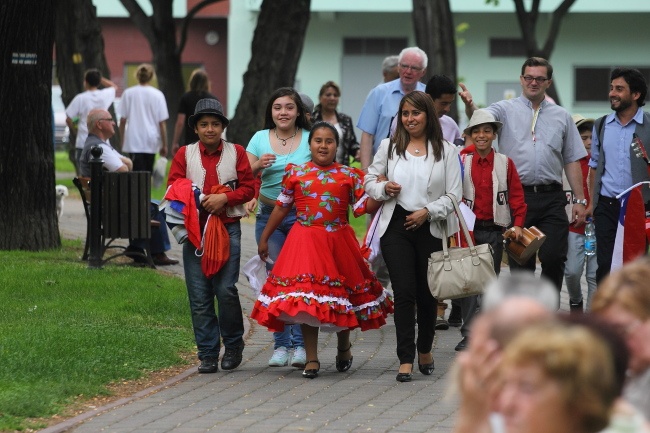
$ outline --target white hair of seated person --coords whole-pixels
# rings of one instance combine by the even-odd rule
[[[482,311],[486,312],[499,306],[505,299],[513,297],[523,297],[530,298],[538,302],[551,312],[557,311],[559,300],[559,295],[557,290],[553,284],[547,279],[543,277],[536,277],[533,273],[522,271],[516,271],[508,275],[500,275],[500,277],[492,282],[485,288],[481,303]]]

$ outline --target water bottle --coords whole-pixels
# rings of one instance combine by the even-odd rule
[[[585,231],[584,250],[585,255],[590,256],[594,255],[596,251],[596,246],[595,227],[593,221],[590,216],[586,221]]]

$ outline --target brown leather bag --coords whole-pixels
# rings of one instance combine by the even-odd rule
[[[510,229],[503,233],[505,248],[509,256],[521,265],[524,265],[539,249],[546,239],[546,235],[534,226],[529,227],[531,228],[523,228],[523,238],[521,241],[514,239],[514,230]]]

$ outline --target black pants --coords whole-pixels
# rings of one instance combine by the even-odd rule
[[[381,250],[388,269],[394,295],[394,318],[397,341],[397,354],[401,364],[414,362],[416,348],[419,353],[427,353],[431,351],[435,333],[436,311],[437,301],[430,293],[427,281],[427,263],[431,252],[442,250],[442,240],[434,237],[430,234],[429,224],[425,223],[416,230],[406,230],[404,226],[406,216],[411,213],[397,205],[386,231],[380,239]],[[418,328],[417,345],[415,337],[416,314]]]
[[[525,201],[528,207],[526,216],[525,227],[535,226],[546,235],[546,240],[539,249],[538,254],[542,270],[541,274],[550,280],[556,287],[558,291],[561,291],[568,248],[568,219],[565,211],[566,197],[563,191],[537,192],[525,191]],[[535,255],[524,265],[520,265],[510,258],[509,263],[511,271],[523,269],[534,272],[536,267],[536,257]]]
[[[610,272],[613,253],[620,212],[620,201],[615,198],[606,197],[601,195],[594,211],[595,231],[597,245],[596,250],[596,255],[598,267],[596,274],[596,281],[598,285]]]
[[[128,155],[133,160],[133,171],[144,171],[153,172],[153,169],[155,161],[155,154],[143,153],[132,153]]]

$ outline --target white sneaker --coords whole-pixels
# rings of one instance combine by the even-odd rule
[[[294,352],[291,361],[291,366],[293,367],[300,368],[304,368],[306,363],[306,353],[304,347],[297,346],[294,350]]]
[[[269,360],[268,365],[272,367],[279,367],[288,365],[289,357],[289,353],[286,347],[281,346],[274,350],[272,357]]]

